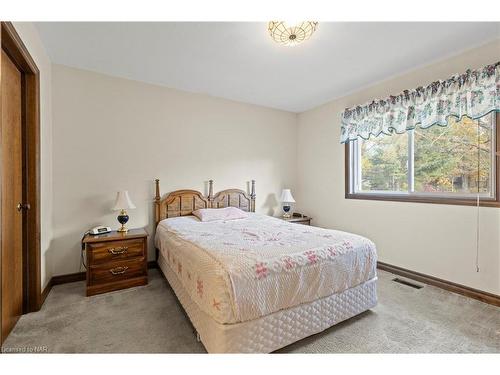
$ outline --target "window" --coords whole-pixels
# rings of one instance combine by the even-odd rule
[[[434,126],[427,129],[417,129],[400,134],[382,135],[365,140],[360,139],[349,142],[346,146],[346,198],[410,201],[433,203],[468,204],[476,204],[478,194],[482,205],[499,206],[497,190],[497,171],[496,154],[498,150],[496,138],[496,121],[499,116],[493,113],[476,120],[465,117],[460,120],[450,118],[446,127]]]

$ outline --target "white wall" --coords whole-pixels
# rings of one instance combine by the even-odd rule
[[[296,167],[296,114],[226,100],[108,76],[53,64],[54,144],[54,225],[53,264],[56,275],[77,272],[80,267],[80,239],[83,231],[100,223],[117,228],[116,213],[110,211],[117,190],[127,189],[138,209],[130,211],[129,227],[144,227],[153,234],[153,216],[154,178],[160,178],[162,194],[178,189],[191,188],[206,192],[206,180],[215,179],[215,191],[232,187],[247,189],[247,181],[255,178],[257,191],[257,212],[270,213],[279,208],[277,200],[283,187],[295,187]],[[150,257],[155,253],[151,240]]]
[[[500,211],[495,208],[480,208],[481,228],[480,273],[475,272],[476,209],[472,207],[412,203],[348,200],[344,199],[344,148],[339,142],[341,112],[345,108],[432,82],[471,68],[476,68],[499,60],[500,45],[498,41],[393,78],[299,115],[112,77],[57,65],[53,65],[53,104],[54,110],[53,149],[54,239],[50,247],[51,260],[55,275],[80,271],[79,242],[82,231],[99,223],[117,228],[116,215],[110,211],[116,190],[128,189],[138,208],[130,212],[130,227],[145,227],[153,234],[153,178],[160,177],[162,193],[182,188],[193,188],[205,192],[207,179],[212,178],[216,181],[216,190],[232,187],[246,188],[246,181],[257,179],[257,211],[278,214],[277,197],[284,186],[292,188],[297,202],[297,209],[313,216],[316,225],[359,233],[375,240],[381,261],[431,275],[500,295]],[[154,255],[151,241],[150,256]]]
[[[499,208],[480,208],[481,227],[480,272],[476,274],[475,265],[476,239],[476,208],[460,206],[357,200],[344,199],[344,146],[339,143],[340,129],[340,114],[346,108],[423,85],[438,79],[445,79],[456,73],[464,72],[468,68],[476,68],[498,61],[500,57],[500,40],[482,47],[388,80],[342,98],[335,100],[315,109],[302,113],[298,117],[298,136],[297,153],[298,167],[296,197],[298,208],[312,216],[316,225],[359,233],[373,240],[377,246],[380,261],[406,268],[500,295],[500,275]]]
[[[41,143],[40,147],[41,171],[41,281],[42,291],[52,276],[53,271],[50,256],[50,247],[52,235],[52,122],[51,63],[35,27],[31,23],[21,22],[13,22],[15,28],[36,64],[40,72],[40,128]]]

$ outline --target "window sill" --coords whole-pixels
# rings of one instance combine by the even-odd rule
[[[476,198],[454,198],[419,196],[398,195],[398,194],[390,195],[392,194],[376,194],[368,193],[370,194],[356,193],[346,193],[344,198],[348,199],[373,200],[380,201],[390,201],[414,203],[442,204],[451,205],[477,206],[477,202]],[[481,198],[480,201],[480,206],[485,207],[500,207],[500,201],[494,199]]]

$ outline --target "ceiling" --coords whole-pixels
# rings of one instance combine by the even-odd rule
[[[500,37],[500,23],[335,23],[321,22],[310,40],[295,47],[285,47],[274,42],[267,33],[267,23],[232,22],[228,23],[206,22],[187,22],[141,23],[128,22],[76,23],[47,22],[35,24],[52,61],[56,63],[188,91],[295,112],[301,112],[384,79],[457,53]]]

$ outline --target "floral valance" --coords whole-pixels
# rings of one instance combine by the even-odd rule
[[[426,128],[436,125],[446,126],[448,117],[453,116],[459,119],[465,116],[476,119],[493,112],[500,112],[500,62],[475,70],[468,70],[465,74],[456,75],[445,81],[437,81],[425,87],[419,87],[413,90],[406,90],[398,95],[345,110],[342,114],[341,123],[341,143],[345,143],[360,137],[365,139],[382,134],[401,133],[416,128],[414,127]]]

